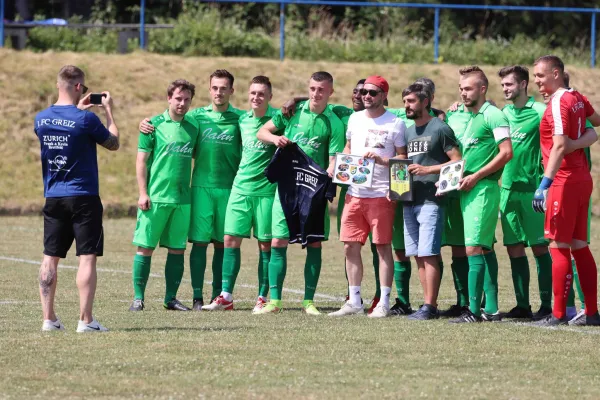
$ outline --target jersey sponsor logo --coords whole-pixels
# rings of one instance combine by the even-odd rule
[[[365,147],[370,148],[381,148],[381,149],[385,148],[385,144],[389,135],[389,131],[385,130],[368,129],[365,143]]]
[[[228,133],[228,129],[220,132],[213,132],[213,128],[208,128],[202,132],[202,138],[201,142],[209,141],[213,141],[225,144],[233,144],[234,139],[234,135]]]
[[[292,139],[292,141],[302,146],[308,146],[314,149],[319,149],[322,143],[320,143],[317,137],[310,138],[306,137],[304,132],[297,132]]]
[[[408,156],[409,158],[416,155],[421,154],[427,153],[431,147],[431,140],[430,142],[431,136],[428,137],[420,138],[416,140],[413,140],[408,143]]]
[[[527,134],[526,132],[521,132],[521,127],[519,127],[515,130],[510,132],[512,133],[510,134],[512,142],[513,141],[520,142],[524,140],[526,138]]]
[[[479,142],[479,138],[471,138],[462,145],[468,147],[473,147],[477,145]]]
[[[68,140],[69,142],[70,135],[42,135],[43,146],[44,144],[48,149],[61,150],[65,147],[69,146]]]
[[[166,153],[170,155],[177,155],[187,157],[192,157],[193,149],[190,141],[182,145],[175,141],[171,141],[166,148]]]
[[[54,158],[55,159],[49,160],[48,161],[49,167],[49,171],[54,172],[65,171],[69,172],[71,170],[67,168],[66,167],[68,158],[64,156],[60,155],[59,155]]]
[[[62,119],[40,119],[37,124],[38,127],[45,126],[43,125],[48,125],[61,126],[69,128],[75,128],[75,121]]]
[[[248,140],[247,142],[243,144],[243,149],[246,150],[265,151],[270,145],[264,143],[259,140]]]

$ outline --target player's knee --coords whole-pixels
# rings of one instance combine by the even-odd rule
[[[539,245],[537,246],[532,246],[532,251],[535,257],[539,257],[544,255],[548,253],[548,247],[544,245]]]
[[[410,261],[410,258],[405,256],[405,250],[394,250],[394,253],[396,261],[401,262],[405,262]]]
[[[138,247],[137,250],[137,254],[140,255],[148,257],[153,255],[153,249],[144,248],[142,247]]]
[[[519,245],[515,245],[507,246],[507,251],[508,255],[512,258],[516,258],[525,257],[526,255],[524,246],[521,244],[517,244]],[[534,253],[535,255],[535,251],[534,249]]]
[[[482,247],[477,247],[470,246],[466,247],[466,254],[469,258],[469,256],[482,255],[484,254],[484,251]]]

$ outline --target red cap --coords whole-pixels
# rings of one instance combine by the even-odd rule
[[[369,76],[365,81],[365,85],[367,84],[371,84],[376,86],[380,88],[383,92],[388,93],[389,89],[389,85],[387,81],[382,77],[377,75],[373,76]]]

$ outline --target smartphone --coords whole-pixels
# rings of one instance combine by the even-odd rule
[[[90,95],[90,104],[99,105],[103,104],[102,103],[102,97],[106,97],[106,94],[99,93],[97,94],[94,93]]]

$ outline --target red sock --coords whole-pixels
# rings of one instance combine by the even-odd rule
[[[585,311],[586,315],[593,315],[598,311],[597,302],[597,267],[592,254],[588,246],[584,247],[584,248],[572,251],[573,256],[575,259],[581,287],[585,300]]]
[[[571,253],[570,248],[549,248],[552,258],[552,279],[554,299],[553,314],[556,318],[563,319],[566,315],[566,304],[568,296],[572,283],[572,276]]]

